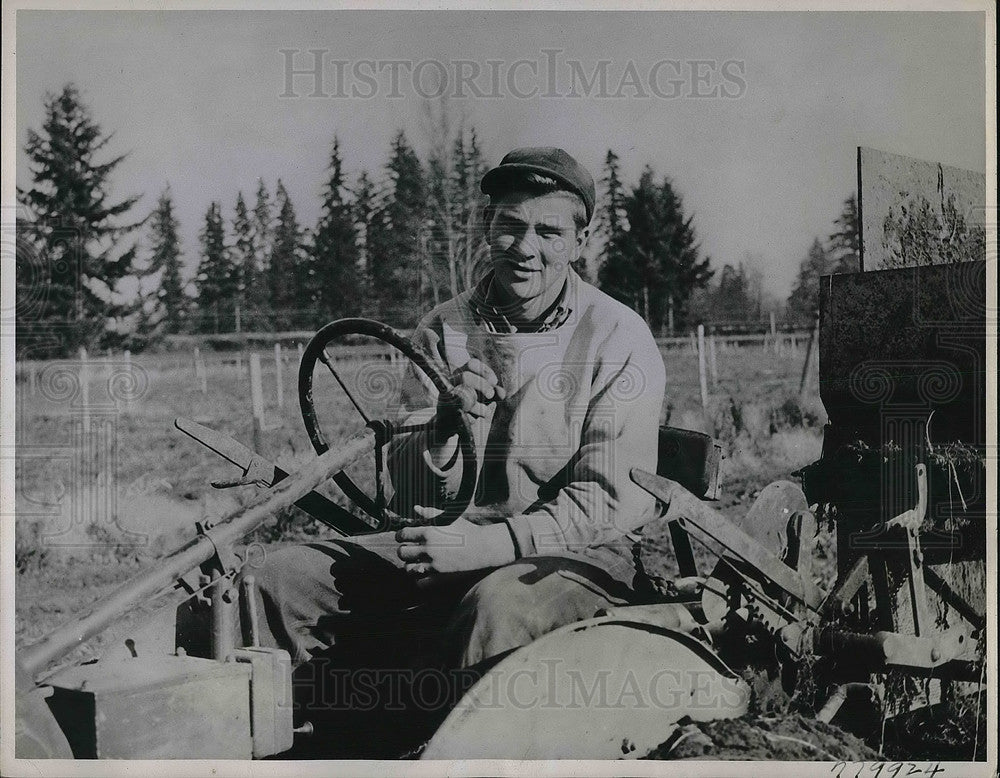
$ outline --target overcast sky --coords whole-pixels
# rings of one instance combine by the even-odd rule
[[[384,11],[276,12],[17,12],[18,186],[28,185],[23,148],[28,128],[40,128],[43,94],[74,81],[104,129],[115,132],[110,151],[131,153],[113,177],[118,195],[142,193],[141,213],[148,211],[169,181],[180,221],[186,261],[192,270],[198,259],[197,233],[210,200],[220,200],[228,219],[240,189],[251,202],[260,175],[272,190],[281,177],[305,226],[314,225],[333,133],[337,133],[351,178],[364,169],[381,176],[391,138],[402,127],[423,155],[429,138],[421,128],[421,105],[445,75],[452,108],[477,127],[491,163],[515,146],[562,145],[598,176],[607,149],[617,151],[627,183],[634,183],[645,163],[671,177],[694,221],[704,249],[717,267],[759,254],[769,291],[784,298],[813,236],[825,237],[856,181],[855,147],[863,145],[981,171],[985,165],[984,16],[970,13],[416,12]],[[293,76],[291,95],[286,88],[287,64],[304,71],[313,63],[312,49],[320,49],[323,83],[308,75]]]

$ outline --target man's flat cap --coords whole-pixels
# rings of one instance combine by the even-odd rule
[[[486,173],[481,182],[481,190],[488,195],[495,193],[509,176],[520,173],[534,173],[549,177],[564,185],[568,190],[580,196],[584,203],[588,222],[592,218],[595,205],[595,183],[590,173],[564,150],[554,147],[532,147],[513,150],[502,159],[499,165]]]

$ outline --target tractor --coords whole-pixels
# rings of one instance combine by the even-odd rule
[[[720,446],[702,433],[662,427],[657,473],[633,470],[630,477],[657,498],[680,573],[642,604],[614,607],[515,650],[467,685],[419,743],[399,743],[399,754],[428,759],[614,759],[646,756],[689,722],[741,717],[752,703],[746,668],[767,665],[787,690],[808,678],[816,690],[815,718],[862,731],[874,721],[940,702],[946,695],[983,693],[985,640],[985,484],[982,471],[985,369],[982,311],[941,289],[984,289],[985,262],[824,277],[820,327],[821,395],[829,415],[821,459],[801,472],[803,487],[786,480],[766,486],[741,521],[729,521],[711,504],[719,495]],[[17,756],[134,759],[181,758],[238,759],[314,756],[340,736],[294,700],[292,662],[285,651],[260,646],[252,589],[255,546],[240,541],[276,513],[295,505],[346,537],[394,525],[378,465],[373,484],[350,476],[352,462],[381,461],[387,444],[422,425],[370,417],[362,407],[358,432],[335,442],[318,414],[313,375],[325,367],[347,392],[334,345],[364,336],[393,347],[435,392],[461,406],[464,398],[409,339],[379,322],[345,318],[323,327],[304,349],[298,374],[301,411],[316,457],[295,473],[286,472],[237,440],[191,420],[177,419],[176,427],[239,469],[239,476],[219,485],[261,489],[243,508],[197,526],[190,540],[61,628],[17,653]],[[155,617],[128,629],[97,662],[65,665],[73,649],[155,597],[167,602]],[[838,576],[831,591],[820,590],[811,571],[819,509],[836,527]],[[445,509],[445,521],[460,516],[473,494],[477,454],[467,425],[460,430],[463,486]],[[348,511],[318,489],[331,478],[359,511]]]

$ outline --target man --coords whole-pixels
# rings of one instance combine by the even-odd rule
[[[657,431],[664,390],[664,364],[647,326],[637,314],[583,281],[573,267],[587,241],[595,202],[594,179],[568,153],[554,147],[514,150],[483,178],[481,189],[491,198],[483,216],[493,269],[477,287],[434,309],[417,327],[414,338],[467,393],[480,470],[475,498],[463,517],[448,526],[411,526],[397,532],[278,550],[256,575],[266,621],[264,641],[288,649],[298,664],[332,647],[361,622],[384,631],[388,617],[432,602],[445,617],[443,662],[453,667],[481,666],[559,626],[589,617],[602,607],[629,602],[634,596],[633,542],[626,533],[653,517],[653,500],[628,479],[629,468],[656,469]],[[390,452],[397,508],[431,520],[441,500],[457,487],[461,473],[451,406],[440,405],[432,432],[412,434]]]

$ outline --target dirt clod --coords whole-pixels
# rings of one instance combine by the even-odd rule
[[[796,714],[782,717],[749,717],[702,722],[688,722],[678,727],[671,737],[643,758],[658,760],[693,759],[716,760],[851,761],[877,760],[879,754],[856,737],[834,726]]]

